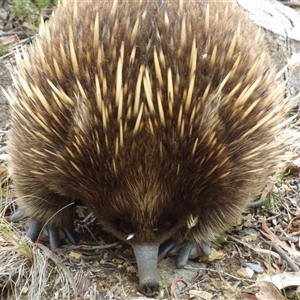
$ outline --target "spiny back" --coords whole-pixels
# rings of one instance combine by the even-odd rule
[[[275,139],[283,125],[282,121],[290,107],[282,98],[284,85],[279,83],[268,57],[262,35],[235,4],[188,1],[105,1],[76,2],[72,5],[66,1],[42,29],[38,37],[18,66],[19,73],[15,80],[18,87],[17,95],[11,101],[13,122],[10,143],[13,170],[16,178],[23,172],[27,178],[33,177],[52,191],[62,195],[82,198],[92,209],[106,227],[121,239],[126,240],[128,235],[119,226],[125,223],[135,235],[131,243],[156,243],[175,233],[186,235],[186,225],[191,216],[199,221],[199,226],[189,234],[198,241],[210,240],[231,224],[247,201],[249,195],[258,191],[263,180],[273,169],[280,158],[284,141]],[[21,194],[29,193],[28,185],[21,179],[15,183]],[[167,230],[161,230],[166,219],[171,224]],[[21,150],[26,159],[18,157]],[[36,215],[41,215],[37,208]]]

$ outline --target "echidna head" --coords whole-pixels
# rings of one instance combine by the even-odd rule
[[[99,215],[99,219],[106,229],[111,232],[120,239],[132,245],[141,244],[152,244],[159,245],[170,237],[180,228],[186,226],[186,219],[188,212],[183,196],[176,193],[176,189],[172,189],[170,185],[161,178],[152,176],[150,168],[147,172],[142,172],[137,175],[130,171],[126,174],[124,173],[113,180],[106,186],[105,198],[101,203],[101,207],[93,207],[93,211]]]
[[[123,171],[115,177],[111,176],[102,192],[98,193],[98,200],[100,196],[102,201],[94,203],[92,209],[106,229],[111,232],[120,239],[132,245],[134,251],[138,266],[140,285],[140,290],[145,294],[149,295],[158,288],[157,277],[156,279],[159,246],[165,241],[170,238],[179,230],[187,229],[187,218],[189,211],[183,195],[178,194],[174,188],[173,183],[177,180],[173,177],[173,182],[162,178],[150,166],[146,171],[142,165]]]

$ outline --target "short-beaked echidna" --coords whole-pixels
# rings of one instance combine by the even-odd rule
[[[19,198],[18,203],[21,214],[33,219],[27,235],[35,240],[42,225],[48,224],[51,246],[55,248],[57,228],[68,229],[72,227],[72,209],[70,205],[75,199],[81,199],[99,219],[105,229],[132,245],[137,260],[141,290],[148,295],[157,288],[156,269],[159,245],[163,253],[174,243],[183,243],[189,250],[192,243],[208,252],[208,245],[221,233],[233,224],[248,200],[259,192],[267,177],[281,160],[285,139],[276,137],[289,121],[283,121],[292,105],[283,100],[284,85],[278,82],[278,75],[270,62],[263,36],[235,3],[200,1],[149,1],[63,1],[46,25],[42,24],[39,35],[28,49],[19,56],[15,79],[16,93],[10,95],[12,117],[9,141],[10,169]],[[188,250],[182,250],[179,256],[179,266],[186,262]]]

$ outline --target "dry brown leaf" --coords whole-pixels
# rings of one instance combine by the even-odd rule
[[[225,257],[225,253],[220,250],[217,250],[213,248],[211,250],[211,254],[208,256],[203,256],[199,257],[199,261],[202,262],[206,262],[206,263],[210,262],[214,262],[214,261],[223,259]]]
[[[276,300],[287,300],[277,289],[273,283],[265,281],[262,281],[257,284],[258,288],[259,286],[259,291],[256,295],[257,299],[260,300],[271,300],[269,299]]]
[[[300,272],[285,272],[277,275],[271,276],[264,274],[258,277],[257,282],[257,283],[264,282],[272,282],[272,284],[276,286],[278,289],[282,289],[287,287],[290,286],[296,286],[300,285]]]
[[[241,299],[256,300],[257,300],[257,297],[254,295],[247,293],[241,293],[240,296]]]
[[[288,246],[287,244],[280,240],[278,238],[268,227],[265,221],[262,222],[262,227],[264,231],[260,230],[261,233],[266,237],[274,244],[278,245],[279,246],[286,251],[291,255],[295,257],[300,257],[300,252]]]
[[[191,290],[190,289],[189,294],[191,297],[196,297],[196,299],[203,299],[208,300],[212,299],[214,295],[211,293],[204,291],[195,290]]]

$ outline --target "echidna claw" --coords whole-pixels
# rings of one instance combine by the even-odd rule
[[[37,240],[40,233],[42,229],[42,223],[36,220],[32,219],[28,228],[27,233],[26,231],[26,236],[34,242]]]
[[[205,243],[201,245],[200,248],[202,251],[202,255],[206,255],[207,256],[211,254],[211,246],[206,243]]]
[[[186,265],[188,260],[190,256],[191,251],[194,246],[194,243],[192,242],[185,242],[180,248],[178,251],[177,258],[177,262],[176,264],[178,268],[182,268]]]
[[[189,259],[194,259],[204,255],[207,256],[211,254],[211,247],[210,245],[206,243],[201,243],[203,244],[194,244],[191,250],[189,255]]]
[[[47,226],[47,229],[49,241],[49,246],[52,251],[60,247],[60,242],[59,229],[57,227],[53,226]]]
[[[202,243],[201,245],[196,245],[195,243],[186,241],[186,242],[182,244],[178,250],[177,255],[177,267],[180,268],[184,267],[189,259],[194,259],[201,256],[205,255],[207,256],[211,254],[211,247],[210,245],[206,243]]]
[[[15,223],[21,220],[24,216],[22,211],[19,210],[17,211],[10,217],[11,221],[11,222]]]
[[[176,247],[177,243],[175,240],[171,239],[168,240],[164,242],[164,243],[160,245],[159,249],[158,258],[158,262],[162,261],[169,253],[172,250]]]
[[[60,247],[61,243],[60,235],[59,233],[61,229],[65,235],[70,242],[70,243],[75,244],[76,244],[75,234],[74,233],[74,229],[71,227],[60,228],[53,226],[46,226],[47,229],[49,241],[49,246],[52,251]]]
[[[73,227],[66,227],[62,229],[65,235],[71,244],[75,245],[77,243],[76,241],[74,229]]]
[[[180,246],[174,239],[170,239],[161,244],[159,248],[158,261],[159,262],[165,258],[168,254],[177,256],[176,260],[176,264],[178,268],[180,268],[184,267],[189,259],[194,259],[201,256],[206,255],[206,256],[210,255],[211,251],[211,249],[210,245],[206,243],[202,243],[201,245],[197,245],[193,242],[189,241],[185,241]]]
[[[76,244],[76,241],[74,229],[72,226],[68,227],[61,228],[61,229],[57,227],[48,225],[46,228],[48,232],[50,249],[53,251],[60,246],[60,241],[59,230],[62,230],[65,235],[71,244]],[[27,237],[34,242],[37,240],[43,228],[43,224],[39,221],[35,219],[31,219],[26,234]],[[10,218],[11,222],[15,223],[19,221],[24,218],[24,214],[21,210],[17,210]]]

